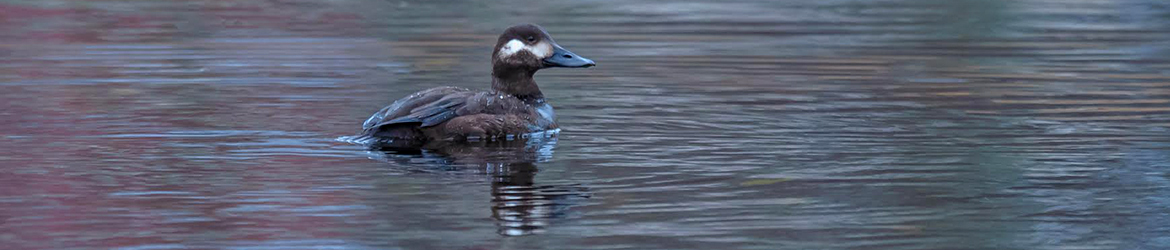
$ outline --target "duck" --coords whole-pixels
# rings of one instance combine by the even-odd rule
[[[397,100],[370,116],[362,125],[362,136],[374,138],[381,142],[392,142],[396,145],[422,145],[429,142],[512,137],[532,133],[559,129],[552,106],[548,103],[533,77],[537,71],[549,68],[586,68],[597,66],[594,61],[580,56],[558,45],[542,27],[534,24],[521,24],[506,28],[498,38],[491,57],[492,71],[491,89],[481,91],[449,86],[431,88],[417,92]]]

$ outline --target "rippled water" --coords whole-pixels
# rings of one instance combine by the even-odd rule
[[[1170,249],[1170,32],[1170,2],[1151,0],[777,1],[582,1],[410,2],[388,1],[46,1],[0,2],[0,151],[0,243],[15,249],[107,248],[142,249],[211,248],[274,249],[330,248],[481,249]],[[489,87],[489,51],[499,30],[522,21],[542,24],[565,47],[600,63],[597,68],[544,70],[536,77],[558,113],[561,134],[524,141],[453,145],[437,151],[380,152],[334,139],[357,133],[364,118],[401,96],[433,86]]]

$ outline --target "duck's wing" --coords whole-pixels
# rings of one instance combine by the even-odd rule
[[[363,129],[367,130],[386,125],[404,123],[420,123],[424,126],[432,126],[454,117],[457,109],[467,104],[467,97],[477,93],[464,88],[452,87],[439,87],[421,91],[398,100],[373,115],[363,123]]]
[[[368,133],[390,127],[424,128],[440,124],[453,118],[461,116],[487,113],[500,114],[520,111],[524,105],[521,101],[512,97],[501,98],[491,93],[474,91],[455,87],[441,87],[424,90],[399,100],[370,117],[363,125],[363,129]]]

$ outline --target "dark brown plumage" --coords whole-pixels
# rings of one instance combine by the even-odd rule
[[[538,70],[551,67],[590,67],[595,65],[591,60],[580,57],[562,48],[540,27],[532,24],[512,26],[500,35],[492,55],[492,89],[488,91],[476,91],[454,87],[440,87],[424,90],[398,100],[371,116],[363,125],[363,134],[402,145],[421,144],[428,141],[441,140],[459,140],[471,137],[492,138],[536,132],[558,128],[552,109],[545,101],[544,97],[532,76]]]

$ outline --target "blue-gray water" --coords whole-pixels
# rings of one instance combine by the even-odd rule
[[[1064,0],[694,1],[287,1],[11,1],[0,4],[0,244],[10,249],[209,249],[950,249],[1170,249],[1170,2],[1155,0]],[[526,22],[540,23],[566,48],[599,62],[597,68],[544,70],[536,76],[564,127],[559,135],[529,142],[456,146],[420,154],[373,152],[334,139],[357,133],[364,118],[401,96],[436,85],[488,88],[490,48],[503,27]]]

